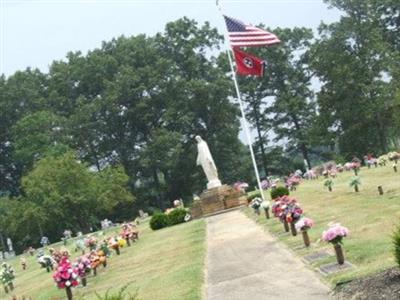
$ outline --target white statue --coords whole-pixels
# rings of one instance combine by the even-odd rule
[[[13,252],[13,244],[11,239],[9,238],[7,238],[7,243],[9,250],[9,252]]]
[[[203,169],[208,181],[207,185],[207,189],[209,189],[221,186],[221,182],[218,178],[218,174],[216,166],[214,162],[207,144],[200,136],[196,136],[195,138],[197,142],[198,151],[197,162],[196,164],[201,166]]]

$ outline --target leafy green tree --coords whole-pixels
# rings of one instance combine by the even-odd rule
[[[34,162],[41,158],[51,151],[64,152],[68,149],[66,137],[66,129],[63,123],[65,123],[64,119],[50,112],[44,111],[41,111],[32,113],[22,118],[12,127],[12,131],[14,151],[14,157],[17,163],[22,167],[25,172],[30,171],[33,166]]]
[[[46,104],[47,92],[46,88],[47,84],[47,77],[38,70],[32,70],[28,68],[26,71],[19,71],[7,78],[3,75],[0,75],[0,132],[0,191],[11,193],[13,195],[18,195],[20,191],[20,179],[23,169],[13,158],[12,127],[23,117],[30,113],[44,109]]]
[[[382,31],[385,40],[399,50],[400,50],[400,8],[397,0],[324,0],[329,4],[343,11],[350,16],[355,17],[360,20],[361,19],[365,22],[372,22],[376,28]]]
[[[95,191],[97,205],[97,209],[95,211],[97,218],[107,218],[118,221],[124,221],[133,219],[135,212],[135,197],[129,192],[129,178],[125,173],[121,166],[114,167],[108,166],[100,172],[93,173],[96,187]]]
[[[72,153],[69,152],[58,158],[48,157],[42,159],[36,164],[34,170],[22,178],[22,186],[27,200],[44,209],[46,222],[43,227],[43,231],[52,236],[62,232],[65,228],[86,231],[97,222],[96,213],[99,208],[93,174],[89,171],[87,166],[77,161]]]
[[[326,1],[345,12],[340,21],[330,25],[322,24],[319,29],[321,37],[315,44],[311,53],[312,66],[323,85],[318,95],[319,119],[320,129],[324,128],[321,133],[325,132],[325,136],[338,137],[333,143],[338,142],[341,152],[348,158],[354,155],[364,155],[368,152],[382,153],[387,151],[389,147],[389,142],[395,131],[391,122],[399,112],[399,106],[395,102],[395,96],[398,92],[398,88],[392,80],[394,74],[391,66],[394,61],[393,50],[383,32],[385,27],[382,23],[381,16],[372,8],[379,4],[375,1]]]
[[[16,243],[16,249],[20,251],[31,245],[37,245],[44,234],[52,241],[58,241],[66,228],[76,231],[88,232],[91,227],[95,228],[99,224],[99,220],[103,218],[111,218],[118,221],[130,220],[134,215],[134,197],[130,192],[128,186],[128,177],[121,167],[108,166],[100,172],[94,172],[86,165],[78,161],[70,151],[62,155],[44,157],[36,163],[34,169],[22,178],[24,196],[13,198],[4,197],[0,198],[0,212],[2,216],[0,223],[0,232],[3,236],[11,237]]]
[[[14,247],[17,252],[19,252],[27,248],[28,246],[38,244],[43,233],[42,228],[46,218],[43,208],[40,207],[33,203],[22,198],[4,198],[0,198],[0,210],[2,217],[0,223],[0,230],[3,240],[7,237],[12,238]]]

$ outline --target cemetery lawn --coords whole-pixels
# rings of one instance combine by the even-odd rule
[[[202,287],[204,280],[204,263],[206,248],[206,225],[204,220],[197,220],[156,231],[149,229],[148,220],[139,225],[140,239],[130,247],[122,248],[120,257],[114,254],[108,261],[108,266],[104,269],[99,266],[97,277],[88,276],[88,286],[84,288],[79,287],[73,289],[74,299],[81,299],[88,300],[97,299],[95,292],[103,296],[109,288],[111,293],[116,292],[129,283],[127,291],[133,294],[137,293],[140,300],[161,299],[202,299]],[[35,300],[66,299],[65,290],[59,290],[55,285],[50,273],[47,273],[45,269],[41,269],[35,257],[27,257],[28,269],[23,271],[18,257],[10,261],[16,272],[15,288],[14,293],[18,299],[28,296]],[[77,254],[73,251],[75,242],[70,240],[68,248],[74,258]],[[10,299],[4,292],[1,287],[0,294],[0,299]],[[120,227],[105,232],[106,237],[114,232],[119,232]],[[59,243],[51,247],[61,247]]]
[[[346,260],[353,264],[354,268],[326,276],[326,280],[333,285],[347,282],[354,279],[372,275],[396,265],[394,258],[391,236],[396,227],[400,225],[400,172],[395,174],[391,166],[373,168],[362,168],[359,174],[361,181],[360,192],[356,193],[349,185],[350,178],[355,174],[351,172],[340,173],[334,181],[333,192],[329,192],[323,185],[323,178],[303,182],[291,195],[296,198],[304,210],[304,215],[315,220],[315,226],[308,232],[312,243],[310,249],[300,248],[303,244],[301,233],[294,237],[287,234],[282,235],[284,225],[271,215],[271,220],[266,220],[263,210],[260,216],[256,216],[250,208],[246,209],[246,214],[252,218],[276,236],[278,240],[286,244],[289,248],[302,257],[308,254],[320,251],[325,249],[331,252],[332,256],[314,263],[309,267],[316,269],[322,265],[336,261],[332,245],[321,240],[322,232],[328,227],[328,223],[337,222],[350,229],[350,236],[344,239],[343,246]],[[377,188],[380,184],[383,188],[385,195],[379,196]],[[270,199],[269,192],[267,192],[267,199]]]

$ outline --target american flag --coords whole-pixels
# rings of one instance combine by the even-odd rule
[[[276,44],[281,42],[276,35],[267,31],[261,29],[250,25],[246,25],[240,21],[226,16],[224,16],[227,27],[229,34],[230,42],[232,47],[248,47],[267,46]]]

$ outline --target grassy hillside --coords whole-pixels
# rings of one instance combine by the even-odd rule
[[[253,218],[257,218],[260,223],[277,236],[279,240],[284,242],[301,256],[323,249],[333,249],[331,245],[321,240],[321,235],[330,222],[338,222],[350,229],[350,236],[344,240],[345,258],[355,265],[354,269],[335,274],[327,277],[328,281],[332,283],[344,281],[374,273],[394,265],[393,248],[391,241],[391,235],[393,231],[400,223],[400,173],[394,173],[391,167],[387,166],[369,169],[363,167],[359,174],[362,182],[359,193],[355,193],[349,186],[350,177],[354,176],[353,172],[346,172],[338,174],[338,178],[334,179],[333,192],[329,192],[323,185],[323,178],[311,181],[304,181],[291,195],[297,199],[303,208],[306,216],[312,218],[317,224],[308,232],[313,243],[310,249],[297,249],[302,243],[301,234],[295,237],[288,235],[280,235],[283,231],[283,225],[274,218],[267,221],[263,214],[258,218],[248,208],[247,213]],[[330,262],[334,262],[336,258],[330,257],[311,266],[315,267]],[[383,188],[385,195],[379,196],[377,188],[380,184]]]
[[[74,299],[97,299],[94,293],[104,294],[109,289],[115,291],[129,283],[128,291],[133,293],[137,290],[140,299],[166,299],[170,300],[177,299],[201,299],[201,290],[204,279],[203,274],[204,260],[206,248],[205,239],[205,223],[202,219],[184,224],[178,225],[153,232],[149,229],[147,221],[140,225],[140,240],[130,247],[122,248],[120,256],[113,255],[109,260],[107,268],[100,267],[97,277],[88,277],[88,286],[84,288],[74,288]],[[50,273],[41,268],[34,257],[28,257],[28,270],[22,271],[18,257],[10,262],[16,270],[15,293],[19,300],[24,296],[29,296],[36,300],[65,299],[65,291],[56,288]],[[7,296],[1,288],[0,293],[0,299],[11,299],[11,295]],[[70,242],[68,246],[73,256],[77,255],[73,252],[74,242]],[[105,236],[113,234],[116,229],[105,232]],[[58,244],[51,247],[61,246]]]

